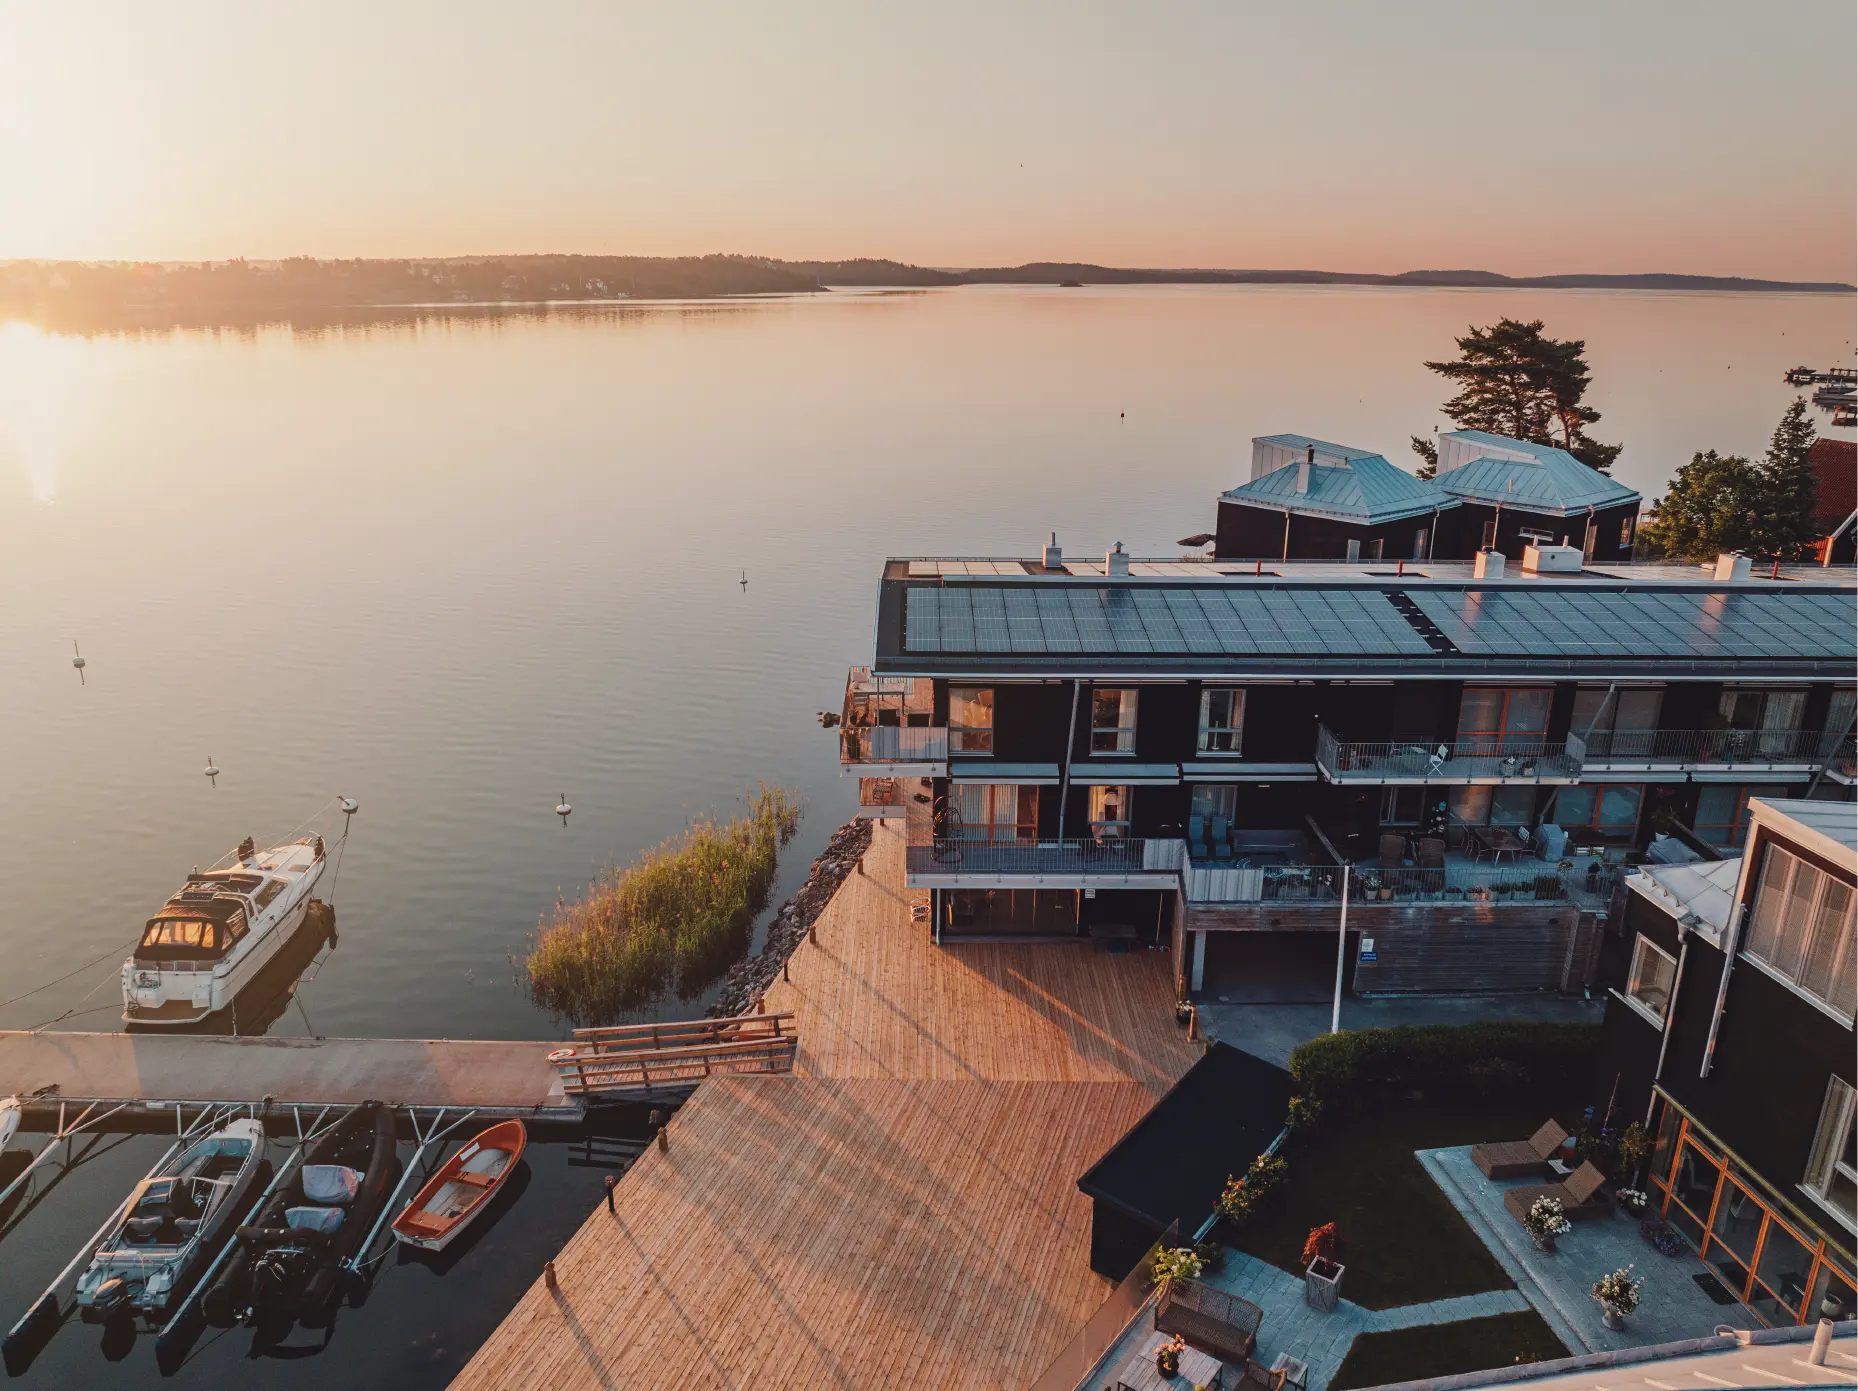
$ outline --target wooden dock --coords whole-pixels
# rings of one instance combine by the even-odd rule
[[[932,945],[926,927],[910,922],[900,834],[880,824],[861,873],[850,876],[765,1002],[769,1011],[793,1014],[800,1039],[792,1076],[722,1076],[703,1082],[666,1130],[667,1149],[649,1151],[618,1184],[614,1215],[599,1207],[554,1261],[558,1286],[534,1285],[459,1376],[459,1387],[1017,1387],[1034,1380],[1110,1290],[1088,1267],[1090,1208],[1075,1181],[1199,1055],[1173,1021],[1169,962],[1159,952],[1109,956],[1082,942]]]

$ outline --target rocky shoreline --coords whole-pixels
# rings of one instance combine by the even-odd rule
[[[844,880],[856,869],[872,840],[873,822],[859,817],[840,827],[812,866],[805,884],[777,910],[761,953],[736,964],[728,972],[719,998],[705,1011],[709,1017],[728,1017],[748,1011],[779,975],[782,965],[805,938],[808,931]]]

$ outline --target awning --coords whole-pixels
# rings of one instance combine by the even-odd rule
[[[1089,786],[1141,785],[1174,785],[1180,782],[1180,765],[1172,763],[1143,763],[1103,760],[1086,760],[1072,764],[1071,781],[1074,785]]]
[[[1059,785],[1060,771],[1056,763],[1013,763],[997,761],[990,758],[957,758],[950,761],[949,778],[954,782],[1032,785]]]
[[[1318,781],[1319,775],[1314,763],[1269,763],[1234,760],[1197,760],[1180,764],[1182,778],[1201,781],[1250,781],[1267,782]]]

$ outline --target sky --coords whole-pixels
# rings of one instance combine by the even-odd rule
[[[727,251],[799,259],[877,256],[948,267],[1053,259],[1140,266],[1293,267],[1374,272],[1471,267],[1515,274],[1669,272],[1858,282],[1858,8],[1848,0],[1556,0],[1445,0],[1103,4],[633,3],[629,0],[265,3],[0,0],[0,258],[213,259],[234,256],[427,256],[558,251],[664,255]]]

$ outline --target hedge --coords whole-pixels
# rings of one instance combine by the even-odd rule
[[[1483,1021],[1460,1025],[1415,1025],[1337,1032],[1302,1043],[1291,1055],[1290,1068],[1299,1095],[1324,1103],[1345,1103],[1361,1095],[1392,1087],[1445,1084],[1466,1086],[1483,1095],[1515,1085],[1560,1082],[1589,1074],[1598,1056],[1600,1025],[1531,1021]]]

